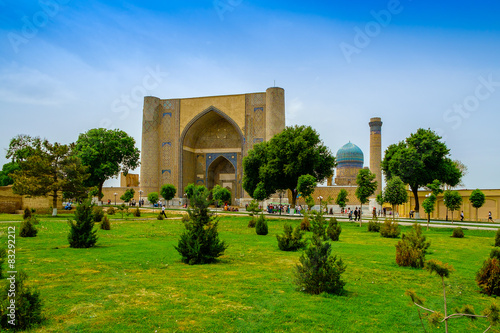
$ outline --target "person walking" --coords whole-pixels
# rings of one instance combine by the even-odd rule
[[[460,216],[461,217],[461,221],[465,220],[464,219],[464,214],[462,210]]]
[[[163,215],[166,219],[167,217],[165,211],[165,204],[164,206],[163,204],[162,209],[161,215]]]
[[[488,216],[488,222],[494,222],[492,218],[492,214],[491,211],[489,211]]]

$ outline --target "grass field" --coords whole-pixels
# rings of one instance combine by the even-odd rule
[[[386,239],[352,223],[341,223],[343,229],[339,242],[333,242],[333,252],[341,257],[348,266],[342,278],[347,282],[345,296],[316,295],[312,296],[296,291],[293,282],[293,269],[301,253],[283,252],[278,249],[275,235],[282,232],[285,220],[270,220],[268,236],[259,236],[247,226],[249,217],[222,216],[219,225],[220,237],[231,245],[217,264],[190,266],[182,263],[174,246],[183,230],[180,219],[151,220],[112,220],[112,231],[98,230],[99,239],[96,247],[88,249],[71,249],[67,241],[68,227],[65,216],[59,219],[40,217],[39,236],[35,238],[16,238],[17,269],[25,271],[29,276],[28,284],[37,288],[43,298],[45,323],[31,332],[422,332],[416,308],[409,306],[409,299],[403,293],[411,287],[427,300],[426,305],[442,312],[442,292],[440,279],[421,270],[398,267],[395,263],[395,245],[398,239]],[[479,293],[474,276],[493,247],[494,231],[466,231],[463,239],[450,238],[451,228],[425,231],[431,243],[429,259],[433,258],[452,264],[456,270],[446,282],[449,309],[470,303],[479,312],[491,302],[492,298]],[[450,323],[450,332],[482,332],[489,325],[483,320],[454,319]],[[15,225],[18,232],[19,223],[0,223],[0,242],[5,247],[7,227]],[[436,331],[445,331],[442,325]]]

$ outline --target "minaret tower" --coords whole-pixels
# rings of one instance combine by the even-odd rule
[[[370,127],[370,171],[376,175],[376,181],[378,182],[378,186],[375,195],[381,193],[382,189],[382,174],[381,165],[382,155],[381,136],[381,132],[382,122],[380,117],[375,117],[370,119],[369,125]]]

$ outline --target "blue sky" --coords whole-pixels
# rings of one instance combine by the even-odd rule
[[[87,1],[67,0],[19,1],[1,0],[0,5],[0,107],[3,125],[0,140],[0,147],[7,148],[11,137],[24,133],[64,143],[74,142],[80,133],[96,127],[121,128],[134,137],[140,149],[143,95],[151,95],[166,98],[175,98],[259,92],[275,84],[285,89],[287,125],[304,124],[313,126],[334,153],[349,140],[365,151],[365,165],[369,164],[369,117],[380,116],[383,121],[383,148],[400,141],[419,128],[431,128],[441,134],[451,150],[452,158],[462,161],[470,170],[464,181],[467,188],[500,188],[497,170],[500,165],[499,145],[500,141],[500,4],[495,1],[458,2],[444,1],[264,1],[228,0],[206,1]],[[8,161],[0,153],[0,165]]]

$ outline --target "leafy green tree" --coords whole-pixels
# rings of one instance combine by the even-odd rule
[[[461,207],[463,200],[458,191],[452,191],[448,190],[444,192],[444,203],[447,208],[451,211],[452,217],[452,224],[453,222],[453,212]]]
[[[344,189],[341,189],[339,192],[335,201],[335,203],[341,207],[342,209],[346,207],[347,202],[349,202],[348,196],[348,192]]]
[[[384,206],[383,205],[385,202],[384,198],[383,193],[379,193],[379,195],[378,193],[376,197],[376,201],[380,206]]]
[[[429,229],[430,219],[430,214],[434,211],[435,207],[435,203],[437,199],[435,195],[434,194],[430,194],[423,202],[422,204],[425,212],[427,215],[427,230]]]
[[[228,246],[225,242],[220,240],[217,229],[218,223],[217,219],[213,218],[208,208],[210,204],[209,197],[209,191],[203,187],[203,191],[194,191],[190,201],[193,208],[188,210],[190,220],[184,223],[186,230],[181,236],[175,249],[181,254],[183,262],[191,265],[196,264],[203,264],[213,262],[224,253]]]
[[[127,189],[124,194],[119,198],[126,203],[130,202],[133,198],[135,194],[135,190],[133,189]]]
[[[201,193],[205,191],[206,187],[202,185],[195,185],[194,183],[190,183],[184,188],[184,192],[189,200],[190,202],[192,198],[196,193]]]
[[[471,196],[470,194],[469,200],[471,204],[476,210],[476,223],[478,220],[478,209],[482,207],[484,205],[485,201],[485,196],[483,192],[481,190],[477,189],[473,191],[472,190]]]
[[[94,228],[93,210],[93,206],[90,199],[85,199],[82,204],[81,204],[76,207],[75,216],[75,221],[71,220],[68,220],[68,224],[70,225],[70,232],[68,236],[70,247],[75,248],[89,248],[94,246],[98,239],[97,232]]]
[[[397,176],[395,176],[387,182],[386,187],[384,193],[384,201],[392,205],[393,217],[393,221],[395,216],[395,206],[407,202],[408,198],[408,194],[404,182]]]
[[[317,186],[317,182],[315,177],[308,174],[307,175],[303,175],[299,176],[297,184],[297,189],[298,193],[301,193],[303,197],[307,197],[311,196],[314,191],[316,186]]]
[[[81,134],[76,142],[75,150],[85,166],[88,166],[90,176],[87,181],[87,186],[97,186],[99,189],[99,200],[102,200],[102,189],[104,182],[108,179],[119,175],[120,172],[127,174],[129,170],[133,170],[139,166],[139,150],[135,146],[135,140],[122,130],[110,130],[102,128],[93,129]]]
[[[14,180],[11,176],[12,173],[17,170],[20,170],[19,164],[15,162],[11,162],[4,164],[2,167],[2,171],[0,171],[0,186],[6,186],[14,184]]]
[[[263,182],[260,182],[257,186],[254,192],[252,197],[256,200],[262,202],[267,199],[268,199],[271,194],[267,191]],[[262,213],[263,215],[263,210]]]
[[[159,197],[158,192],[150,192],[147,196],[149,202],[153,205],[157,203],[159,199]]]
[[[160,193],[162,196],[167,202],[167,207],[169,202],[169,201],[173,199],[175,195],[177,190],[175,186],[171,184],[163,184],[161,188]]]
[[[356,178],[357,188],[355,194],[361,204],[360,213],[359,211],[360,217],[359,219],[360,223],[360,228],[362,221],[361,217],[362,211],[362,205],[368,203],[370,196],[374,194],[377,188],[378,184],[376,180],[375,181],[376,175],[371,173],[369,169],[360,169]]]
[[[449,157],[449,150],[444,142],[440,141],[441,137],[431,130],[418,129],[416,133],[411,134],[406,140],[389,146],[385,152],[381,166],[388,181],[394,176],[399,176],[405,184],[409,184],[415,200],[415,211],[419,213],[419,206],[418,189],[430,183],[434,180],[438,180],[441,182],[450,186],[454,186],[458,184],[462,177],[462,173],[455,163]]]
[[[25,143],[24,148],[19,148],[19,143],[16,138],[12,140],[8,150],[7,156],[12,157],[19,165],[19,170],[14,171],[11,175],[14,181],[13,188],[14,193],[31,197],[52,196],[53,216],[57,215],[57,201],[60,192],[65,192],[70,195],[79,196],[88,190],[83,184],[89,176],[86,171],[86,167],[82,165],[81,160],[72,152],[73,145],[64,145],[34,138],[27,136],[23,136]]]
[[[217,204],[217,207],[222,202],[230,202],[231,200],[231,193],[228,189],[216,184],[212,190],[212,195]]]
[[[269,141],[254,145],[247,155],[243,160],[244,173],[243,178],[243,189],[252,196],[259,185],[265,191],[267,198],[278,190],[289,190],[293,193],[297,189],[299,176],[308,174],[314,177],[319,184],[332,175],[335,164],[335,158],[327,147],[322,143],[317,132],[308,126],[285,127],[282,132],[276,135]],[[297,203],[295,195],[292,199],[292,207]]]

